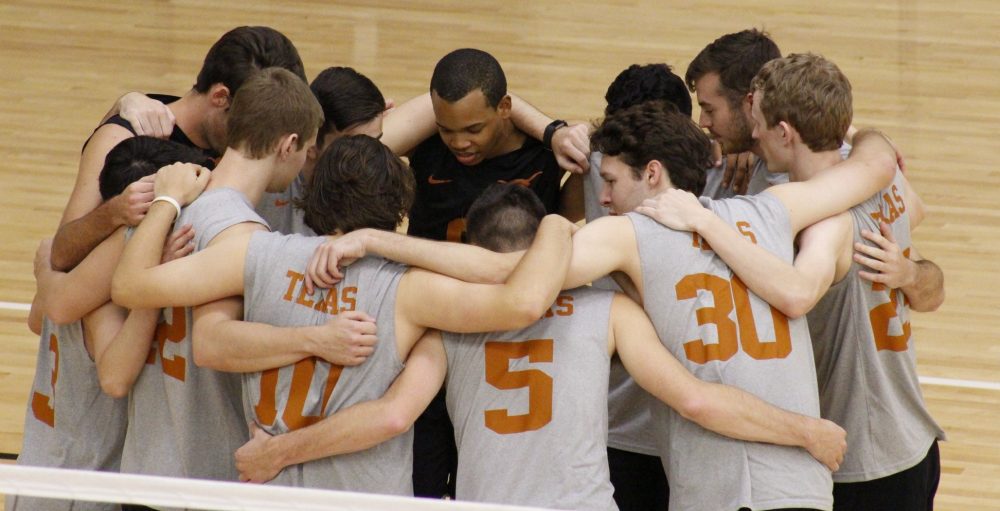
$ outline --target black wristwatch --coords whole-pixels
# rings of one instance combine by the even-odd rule
[[[552,141],[555,131],[568,125],[567,121],[561,120],[555,120],[548,124],[545,128],[542,141],[545,148],[550,151],[552,150]]]

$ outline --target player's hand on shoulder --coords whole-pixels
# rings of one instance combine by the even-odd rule
[[[250,440],[238,449],[234,455],[236,466],[239,472],[239,478],[240,482],[264,483],[276,477],[282,468],[277,462],[278,456],[271,450],[273,437],[255,424],[250,424]]]
[[[671,188],[650,199],[646,199],[635,211],[646,216],[671,229],[696,232],[698,223],[706,213],[711,213],[699,201],[695,195],[687,191]]]
[[[754,167],[757,161],[757,157],[750,152],[725,155],[726,165],[722,180],[722,186],[729,188],[737,195],[745,195],[747,192]]]
[[[374,318],[361,311],[345,311],[340,313],[324,325],[316,327],[310,338],[310,351],[313,355],[323,359],[333,364],[344,366],[352,366],[361,364],[373,353],[377,340],[377,327]],[[329,292],[338,292],[336,289]]]
[[[864,279],[872,282],[884,284],[891,289],[897,289],[913,284],[917,275],[917,266],[915,262],[906,257],[895,239],[890,226],[884,222],[880,222],[880,233],[865,230],[861,231],[861,236],[877,245],[873,246],[858,242],[854,244],[855,252],[853,257],[856,262],[869,268],[874,271],[860,271],[859,275]]]
[[[810,454],[833,472],[837,472],[847,450],[846,431],[834,422],[822,418],[813,420],[814,424],[807,449]]]
[[[154,197],[154,187],[155,175],[147,175],[127,186],[123,192],[112,199],[113,214],[115,218],[116,225],[137,226],[146,215]]]
[[[157,197],[166,195],[175,199],[183,206],[191,203],[199,196],[208,184],[211,172],[207,168],[191,163],[175,163],[162,168],[157,172],[154,184],[154,195]]]
[[[53,238],[47,238],[40,241],[36,252],[33,265],[34,265],[34,275],[36,280],[41,272],[51,270],[51,250],[53,242]]]
[[[584,123],[578,123],[556,130],[553,134],[551,148],[560,167],[570,172],[583,174],[589,170],[590,142],[589,126]]]
[[[137,92],[131,92],[122,96],[118,102],[120,117],[128,121],[137,135],[143,135],[161,138],[168,138],[174,127],[176,120],[171,110],[164,103]]]
[[[343,278],[342,268],[365,256],[366,252],[364,240],[365,230],[361,229],[336,238],[330,238],[319,246],[314,252],[306,268],[305,284],[307,292],[312,293],[315,287],[326,288],[331,288]]]

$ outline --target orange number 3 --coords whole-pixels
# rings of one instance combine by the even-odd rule
[[[715,360],[726,361],[736,354],[741,345],[744,352],[754,359],[761,360],[786,358],[791,352],[791,341],[787,316],[772,307],[770,309],[776,340],[766,343],[759,339],[747,286],[736,276],[730,281],[718,276],[705,273],[684,276],[675,287],[677,300],[696,299],[699,290],[710,292],[713,299],[713,306],[696,309],[698,325],[715,324],[718,337],[718,344],[706,344],[699,338],[684,343],[685,356],[692,362],[700,364]],[[735,307],[736,323],[728,317]]]
[[[499,434],[520,433],[540,429],[551,421],[552,412],[553,381],[551,376],[538,369],[510,371],[510,360],[527,357],[529,362],[536,363],[553,362],[553,339],[538,339],[518,342],[501,342],[493,341],[485,343],[485,378],[488,383],[501,390],[510,390],[528,387],[529,400],[528,413],[521,415],[510,415],[507,409],[493,409],[485,411],[485,426]]]

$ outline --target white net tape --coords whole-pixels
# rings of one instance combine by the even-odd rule
[[[236,483],[61,469],[0,465],[0,493],[70,500],[139,504],[146,506],[228,511],[254,511],[293,510],[326,511],[337,510],[454,511],[458,509],[477,511],[511,511],[541,509],[498,505],[376,495],[334,491]]]

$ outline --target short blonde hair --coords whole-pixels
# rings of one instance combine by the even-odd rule
[[[239,150],[251,159],[262,159],[273,153],[282,137],[291,134],[298,134],[297,146],[300,151],[307,141],[313,138],[324,121],[322,109],[306,82],[294,74],[282,68],[270,67],[256,73],[246,80],[234,97],[227,123],[227,138],[228,146]]]
[[[760,108],[769,129],[781,122],[786,122],[796,129],[806,145],[813,151],[827,151],[839,148],[852,121],[852,95],[850,82],[835,64],[818,55],[810,54],[791,54],[786,57],[773,60],[764,65],[752,82],[752,89],[764,93]]]

